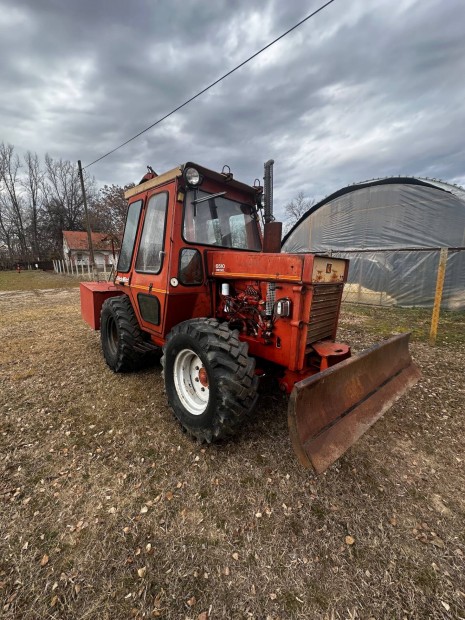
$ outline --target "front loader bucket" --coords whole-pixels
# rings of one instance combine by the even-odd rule
[[[317,473],[322,473],[367,431],[393,404],[408,389],[416,383],[420,375],[418,368],[412,362],[408,348],[409,333],[393,337],[385,342],[376,345],[317,374],[296,383],[290,397],[288,413],[289,428],[293,447],[301,463],[306,467],[312,466]]]

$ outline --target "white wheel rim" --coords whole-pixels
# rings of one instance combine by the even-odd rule
[[[184,349],[177,354],[174,364],[174,383],[177,394],[183,406],[193,415],[201,415],[207,408],[209,397],[208,376],[201,360],[195,352],[189,349]]]

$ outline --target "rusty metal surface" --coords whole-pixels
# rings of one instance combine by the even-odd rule
[[[273,221],[265,223],[264,227],[263,242],[263,247],[262,251],[265,253],[281,253],[282,222]]]
[[[295,384],[289,401],[288,418],[292,445],[301,463],[306,467],[313,467],[317,473],[322,473],[365,433],[372,424],[383,415],[402,394],[417,382],[420,375],[418,368],[412,362],[408,348],[409,334],[403,334],[392,338],[371,348],[324,371]]]

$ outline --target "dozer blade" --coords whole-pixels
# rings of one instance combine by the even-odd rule
[[[367,431],[393,404],[408,389],[416,383],[420,375],[418,368],[412,362],[408,348],[409,333],[393,337],[302,381],[296,383],[290,397],[288,413],[289,428],[293,447],[301,463],[306,467],[312,466],[317,473],[322,473]]]

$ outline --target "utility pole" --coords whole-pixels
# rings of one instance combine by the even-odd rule
[[[87,201],[84,183],[83,172],[81,162],[81,160],[78,160],[78,168],[80,180],[83,199],[84,208],[85,212],[87,233],[89,250],[90,254],[90,266],[95,279],[95,265],[93,247],[91,233],[90,222],[88,212]]]

